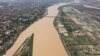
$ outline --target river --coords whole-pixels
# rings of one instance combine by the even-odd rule
[[[13,55],[22,44],[29,36],[31,36],[32,33],[34,33],[34,37],[33,50],[33,56],[68,56],[67,52],[66,52],[64,47],[56,30],[53,24],[53,22],[58,13],[59,13],[58,9],[60,6],[67,5],[64,3],[58,3],[60,4],[56,4],[51,6],[47,8],[48,10],[48,14],[40,20],[33,24],[21,33],[13,46],[6,52],[5,56],[13,56]]]

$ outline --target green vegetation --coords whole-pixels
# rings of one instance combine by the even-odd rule
[[[33,44],[33,35],[32,35],[29,40],[29,41],[26,46],[26,48],[24,48],[23,53],[22,52],[21,56],[32,56]]]
[[[0,53],[0,56],[3,56],[3,53]]]
[[[78,52],[74,55],[77,56],[81,56],[79,55],[84,56],[88,56],[86,53],[85,55],[83,51],[76,51]]]
[[[32,36],[28,38],[27,40],[25,40],[25,42],[23,43],[22,46],[20,46],[20,48],[15,53],[14,56],[32,56],[33,51],[32,51],[33,50],[33,37],[35,36],[32,34]],[[21,48],[22,47],[22,48]]]
[[[75,38],[75,42],[76,40],[78,44],[81,45],[87,45],[85,44],[89,45],[94,44],[96,43],[93,41],[92,42],[92,38],[91,40],[88,36],[78,36]]]

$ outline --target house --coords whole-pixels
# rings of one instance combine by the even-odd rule
[[[73,34],[75,37],[80,36],[84,36],[85,34],[86,33],[79,30],[75,31],[74,30]]]

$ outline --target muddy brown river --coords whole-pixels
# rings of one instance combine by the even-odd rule
[[[33,56],[68,56],[67,52],[65,50],[63,45],[57,32],[53,24],[53,22],[58,13],[59,13],[58,8],[61,6],[65,5],[65,3],[58,3],[60,4],[56,4],[51,6],[47,8],[48,10],[48,14],[40,20],[33,24],[21,33],[13,46],[7,51],[5,56],[13,56],[13,55],[22,44],[27,38],[27,37],[31,36],[32,33],[34,33],[34,37],[33,50]]]

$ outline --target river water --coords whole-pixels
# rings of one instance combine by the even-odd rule
[[[15,43],[7,52],[5,56],[13,56],[13,55],[22,44],[29,36],[31,36],[32,33],[34,33],[34,37],[33,50],[33,56],[68,56],[66,51],[65,50],[63,45],[57,32],[53,24],[53,22],[58,13],[59,13],[58,8],[61,6],[65,5],[65,3],[58,3],[60,4],[56,4],[51,6],[47,8],[48,10],[48,14],[40,20],[33,24],[21,33]]]

